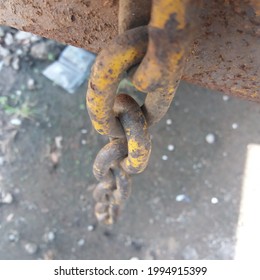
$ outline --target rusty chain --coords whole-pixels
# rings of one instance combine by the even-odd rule
[[[129,197],[131,190],[131,180],[130,175],[140,173],[145,169],[148,163],[151,151],[151,140],[148,131],[148,127],[159,121],[166,114],[179,83],[183,67],[183,56],[186,52],[187,40],[183,37],[186,33],[185,4],[178,0],[174,5],[172,1],[162,0],[156,0],[155,4],[156,8],[153,13],[149,27],[149,45],[148,41],[148,28],[144,26],[129,30],[119,36],[105,49],[99,54],[93,67],[89,82],[86,100],[88,110],[93,126],[99,133],[110,137],[110,141],[98,154],[94,162],[93,173],[99,182],[96,186],[93,195],[96,202],[95,213],[98,220],[106,224],[113,224],[117,219],[125,200]],[[144,103],[141,107],[132,97],[121,93],[116,94],[119,84],[125,72],[140,63],[132,78],[135,87],[147,93]],[[178,34],[175,45],[171,42],[173,46],[171,50],[167,50],[164,54],[164,66],[160,61],[163,49],[169,47],[162,42],[169,39],[165,37],[165,25],[169,16],[174,12],[178,13],[179,26],[174,22]],[[163,40],[155,46],[154,37],[158,36],[158,32],[162,34]],[[164,17],[162,8],[167,7],[168,12]],[[156,28],[156,34],[152,33]],[[184,39],[185,43],[181,44]]]

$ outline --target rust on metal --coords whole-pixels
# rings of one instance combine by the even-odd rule
[[[201,8],[192,13],[198,16],[197,25],[197,34],[185,59],[185,66],[182,79],[192,83],[254,101],[260,102],[260,57],[259,53],[260,37],[260,15],[259,0],[203,0]],[[87,1],[83,0],[69,1],[62,0],[58,1],[52,0],[43,1],[23,0],[14,0],[6,1],[0,0],[0,23],[37,34],[69,44],[84,48],[97,53],[109,43],[118,33],[118,15],[121,19],[119,26],[121,31],[130,27],[134,27],[149,20],[150,15],[151,1],[145,0],[132,0],[130,4],[122,5],[119,13],[119,1],[115,0],[91,0]],[[132,14],[137,14],[135,19]],[[169,35],[173,34],[169,29]],[[172,4],[176,1],[171,0]]]
[[[131,190],[131,180],[128,174],[136,174],[142,172],[146,167],[150,156],[151,148],[151,142],[146,121],[141,109],[132,97],[124,94],[120,94],[116,97],[115,104],[115,114],[119,119],[125,133],[125,139],[111,138],[109,143],[101,149],[95,160],[93,168],[93,173],[99,182],[94,189],[93,196],[97,203],[95,207],[95,213],[98,220],[106,224],[111,224],[116,221],[123,203],[129,197]]]
[[[119,0],[119,4],[118,25],[118,33],[120,34],[126,31],[127,30],[131,29],[148,24],[150,19],[152,0]]]
[[[221,91],[227,94],[233,95],[253,101],[260,102],[260,15],[259,0],[241,1],[242,0],[232,1],[211,0],[213,1],[203,1],[203,8],[200,13],[199,32],[191,47],[190,51],[186,59],[186,63],[184,72],[183,79],[189,82],[197,84],[210,89]]]
[[[103,50],[98,57],[92,69],[91,77],[88,84],[87,105],[88,111],[95,129],[102,135],[108,135],[112,137],[124,137],[124,133],[122,127],[119,122],[115,117],[113,111],[117,88],[124,72],[125,71],[132,66],[140,62],[145,53],[147,45],[147,27],[139,27],[129,31],[116,38],[109,47]]]
[[[127,95],[121,94],[117,96],[114,108],[115,115],[119,118],[121,124],[122,124],[127,141],[128,147],[128,155],[121,163],[121,165],[125,171],[129,174],[135,174],[143,172],[147,165],[150,157],[151,149],[151,142],[150,135],[148,132],[148,126],[144,115],[141,109],[134,99]]]
[[[178,0],[174,1],[170,0],[154,0],[152,8],[151,19],[148,27],[149,33],[149,42],[147,52],[136,72],[133,79],[134,85],[140,90],[146,92],[159,92],[160,94],[164,92],[175,92],[178,86],[179,81],[182,75],[184,65],[184,61],[187,51],[192,39],[195,37],[196,26],[195,22],[196,14],[194,16],[194,10],[200,8],[200,1],[184,0]]]

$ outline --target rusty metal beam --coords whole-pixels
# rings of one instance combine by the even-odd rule
[[[197,11],[200,19],[198,30],[198,35],[192,44],[186,60],[183,79],[190,82],[212,89],[217,90],[254,101],[260,102],[260,0],[203,0],[203,7]],[[0,24],[12,26],[22,30],[28,31],[69,44],[85,48],[94,52],[98,52],[113,38],[118,34],[118,15],[120,31],[149,21],[149,17],[150,1],[146,0],[121,1],[120,6],[118,0],[76,0],[72,1],[60,0],[0,0]],[[138,15],[133,18],[133,14]]]
[[[93,52],[98,52],[104,47],[105,43],[109,41],[118,34],[118,0],[72,0],[74,1],[60,0],[0,0],[0,24],[14,27],[20,30],[31,32],[45,37],[69,44],[85,48]]]

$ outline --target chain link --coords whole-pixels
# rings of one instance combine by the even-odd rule
[[[185,6],[189,0],[183,2],[179,1],[158,0],[156,3],[161,7],[167,6],[169,10],[163,18],[163,22],[159,21],[164,9],[153,9],[155,16],[152,17],[149,33],[152,39],[148,47],[148,29],[144,26],[129,30],[119,36],[105,49],[99,54],[93,67],[89,82],[86,100],[88,110],[93,126],[100,134],[110,136],[110,141],[98,154],[94,162],[93,173],[99,182],[96,186],[93,195],[96,202],[95,213],[98,220],[106,224],[111,224],[116,221],[123,206],[131,191],[131,180],[130,175],[140,173],[145,169],[148,163],[151,151],[151,142],[148,127],[159,121],[167,111],[173,98],[181,77],[183,65],[183,56],[185,49],[182,45],[182,29],[185,35]],[[136,87],[147,92],[144,104],[140,107],[133,98],[125,94],[116,94],[119,84],[125,72],[141,63],[133,75],[133,82]],[[168,29],[175,23],[172,19],[176,14],[180,22],[179,26],[173,26],[177,31],[177,40],[167,37],[168,30],[163,30],[166,25]],[[168,40],[167,44],[155,41],[157,34],[162,34],[164,40]],[[163,68],[160,59],[165,52],[163,60],[168,69]],[[169,48],[169,40],[173,42],[173,49]],[[155,50],[158,42],[160,51]],[[164,47],[167,51],[163,52]]]

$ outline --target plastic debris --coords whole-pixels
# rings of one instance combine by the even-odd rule
[[[94,54],[82,49],[71,46],[69,46],[64,49],[59,58],[59,59],[46,68],[43,72],[44,77],[45,76],[56,84],[60,86],[70,93],[73,94],[77,89],[86,79],[89,76],[91,67],[94,62],[96,56]]]

